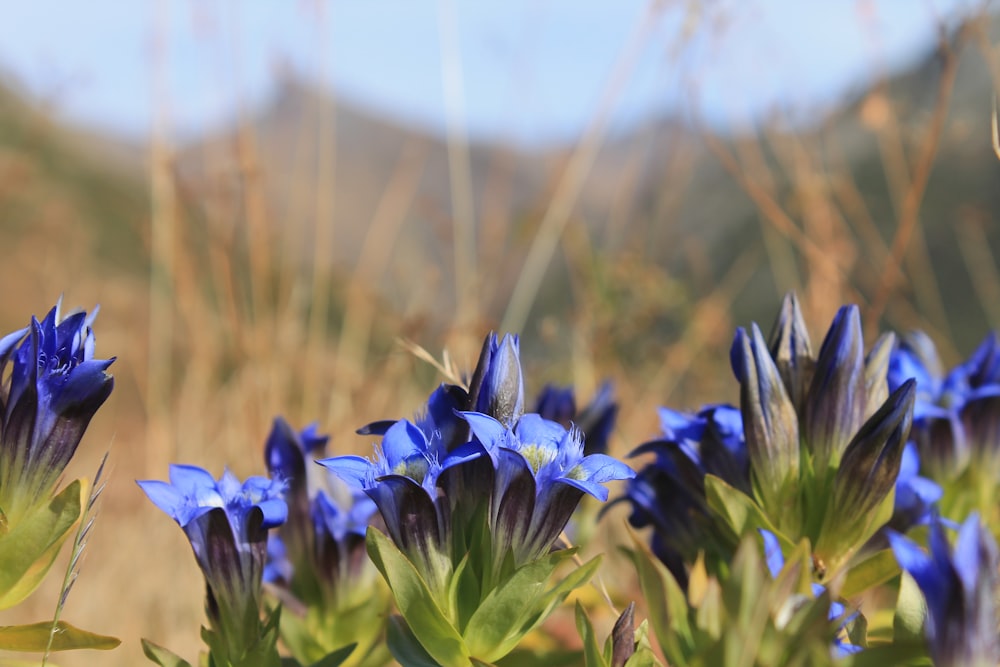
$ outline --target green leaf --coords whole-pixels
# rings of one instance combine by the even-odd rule
[[[601,651],[592,625],[582,605],[577,600],[575,610],[576,625],[580,636],[583,642],[585,663],[586,667],[607,667],[607,663]]]
[[[704,479],[706,496],[708,505],[733,532],[733,536],[737,539],[763,528],[775,534],[782,542],[782,546],[792,546],[775,527],[751,497],[733,487],[718,477],[708,474]]]
[[[169,650],[146,639],[142,639],[141,642],[144,655],[151,661],[163,667],[191,667],[190,663],[184,660]]]
[[[426,583],[413,565],[386,536],[371,526],[367,532],[366,542],[369,555],[389,585],[396,600],[398,609],[415,637],[428,653],[432,657],[445,667],[466,667],[469,663],[469,653],[460,635],[439,607]]]
[[[850,568],[847,574],[846,580],[840,592],[841,597],[851,598],[865,591],[887,582],[900,572],[899,566],[891,549],[886,549],[876,553]]]
[[[481,660],[498,660],[514,649],[524,636],[547,618],[553,608],[562,602],[569,593],[591,577],[599,564],[599,556],[576,568],[551,588],[547,588],[547,583],[557,567],[576,553],[576,549],[566,549],[548,554],[519,568],[487,596],[470,619],[465,634],[465,641],[471,653]]]
[[[520,567],[485,598],[470,618],[465,630],[464,641],[471,655],[476,655],[483,659],[499,659],[515,646],[525,634],[523,627],[530,616],[537,612],[535,607],[545,590],[546,582],[562,559],[557,552]]]
[[[0,649],[13,651],[34,652],[46,652],[53,626],[52,622],[41,622],[28,625],[0,627]],[[121,644],[119,639],[82,630],[60,620],[56,625],[56,631],[52,641],[51,651],[60,651],[84,649],[111,650]]]
[[[687,658],[693,649],[694,637],[688,614],[688,603],[686,594],[669,571],[650,551],[634,532],[630,530],[634,549],[625,551],[635,564],[643,596],[647,602],[650,623],[659,644],[670,664],[686,664]]]
[[[934,667],[927,656],[922,640],[918,642],[906,640],[868,648],[863,651],[837,661],[838,667],[885,667],[889,665],[896,667]]]
[[[516,649],[502,659],[496,662],[498,667],[576,667],[580,664],[583,657],[580,651],[562,649],[551,652],[542,652],[526,649]]]
[[[312,664],[310,667],[337,667],[346,661],[354,650],[357,644],[352,644],[332,652],[320,660]]]
[[[649,642],[648,635],[648,624],[645,620],[635,629],[635,641],[636,639],[635,653],[625,662],[625,667],[662,667],[662,663],[658,659]]]
[[[393,616],[387,624],[387,644],[394,658],[404,667],[439,667],[438,663],[431,657],[417,639],[401,617]]]
[[[9,608],[21,602],[37,588],[52,565],[62,545],[81,516],[86,497],[84,480],[77,479],[69,485],[46,505],[24,518],[9,532],[0,536],[0,610]]]
[[[901,576],[900,585],[895,614],[893,620],[893,641],[905,640],[923,641],[923,626],[927,611],[924,597],[913,577],[908,572],[903,572]]]

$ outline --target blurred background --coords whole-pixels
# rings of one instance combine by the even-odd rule
[[[87,3],[21,2],[5,7],[0,37],[0,331],[13,331],[63,297],[68,308],[102,306],[96,329],[99,356],[115,356],[116,392],[95,419],[69,472],[90,477],[109,446],[112,473],[81,575],[65,608],[67,621],[124,639],[117,651],[57,656],[59,665],[137,665],[143,636],[194,658],[202,616],[202,581],[182,532],[142,497],[133,480],[166,477],[169,462],[197,463],[220,475],[225,464],[241,476],[263,472],[262,447],[274,415],[284,414],[298,427],[317,420],[337,453],[371,451],[353,429],[374,419],[410,417],[443,377],[415,348],[470,370],[487,330],[519,331],[529,397],[547,382],[574,385],[585,403],[604,378],[611,378],[623,407],[611,451],[620,456],[658,432],[656,405],[693,408],[707,401],[738,400],[727,357],[734,329],[756,320],[767,331],[785,290],[798,290],[817,344],[839,304],[860,304],[870,343],[880,330],[926,329],[952,364],[1000,322],[1000,167],[990,120],[1000,76],[1000,16],[979,0],[860,0],[820,3],[768,0],[571,2],[567,0],[306,2],[166,0],[127,3],[93,0]],[[60,576],[13,613],[0,614],[0,624],[52,618]],[[625,515],[618,511],[605,520],[616,531]]]

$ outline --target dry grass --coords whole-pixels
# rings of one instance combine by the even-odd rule
[[[184,168],[165,119],[157,126],[148,155],[148,213],[134,216],[132,231],[143,242],[140,274],[109,262],[96,251],[95,231],[80,211],[80,195],[54,188],[32,153],[0,146],[0,217],[27,206],[31,223],[0,244],[1,284],[8,285],[0,310],[2,330],[12,329],[65,293],[68,306],[102,304],[97,326],[99,354],[115,356],[116,392],[92,424],[69,475],[89,475],[112,442],[109,485],[64,619],[125,640],[115,653],[56,656],[60,665],[136,665],[142,662],[138,639],[146,636],[189,657],[197,652],[202,593],[200,577],[182,533],[141,496],[133,479],[164,478],[169,461],[197,463],[218,474],[226,464],[241,476],[262,472],[262,443],[274,414],[284,414],[297,426],[317,419],[332,435],[336,452],[362,451],[369,445],[352,431],[369,420],[413,414],[442,375],[402,338],[437,354],[445,346],[457,367],[469,369],[484,331],[500,324],[522,330],[530,394],[549,381],[574,384],[585,398],[607,376],[614,380],[623,407],[611,450],[620,456],[655,433],[657,405],[696,406],[704,400],[735,400],[727,362],[736,305],[760,285],[763,266],[774,290],[799,289],[815,331],[820,331],[840,303],[862,303],[868,325],[924,326],[955,359],[943,290],[935,279],[921,215],[941,144],[948,136],[950,99],[961,46],[977,49],[995,69],[995,52],[981,30],[974,24],[945,43],[930,114],[912,114],[876,90],[855,112],[868,140],[875,142],[892,198],[890,234],[851,170],[850,150],[833,131],[799,135],[769,129],[729,142],[703,132],[703,144],[756,209],[760,230],[744,230],[725,267],[716,265],[717,245],[673,223],[672,213],[702,194],[683,164],[666,166],[667,182],[653,206],[635,200],[645,163],[638,152],[621,170],[620,192],[598,222],[577,201],[606,137],[606,109],[613,105],[634,54],[626,50],[587,135],[529,206],[512,205],[503,152],[497,152],[485,187],[474,184],[462,128],[453,125],[447,155],[453,200],[438,206],[420,189],[430,158],[422,140],[403,144],[367,220],[336,219],[331,182],[357,166],[335,163],[337,132],[333,115],[321,115],[294,140],[321,146],[319,165],[300,163],[290,177],[298,189],[279,207],[273,196],[273,171],[250,122],[231,138],[183,154],[197,169]],[[1000,326],[992,212],[969,210],[955,229],[976,293],[988,322]],[[0,621],[37,620],[51,614],[59,582],[54,577],[19,610]],[[438,214],[438,252],[395,240]],[[352,235],[349,225],[366,228],[353,265],[333,262],[326,250]],[[646,246],[670,242],[685,259],[667,265]],[[54,147],[63,145],[61,132],[39,117],[34,130]],[[545,281],[563,281],[555,316]],[[620,596],[629,577],[616,575],[605,579]],[[641,23],[629,48],[641,46],[648,23]],[[620,539],[618,511],[605,527]],[[382,291],[387,280],[398,285],[393,295]],[[988,127],[980,140],[990,149]]]

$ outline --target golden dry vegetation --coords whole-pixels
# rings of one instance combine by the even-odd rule
[[[43,313],[62,294],[68,307],[102,306],[96,329],[99,355],[115,355],[116,391],[94,421],[70,469],[71,476],[90,476],[110,446],[111,473],[82,569],[63,618],[124,640],[114,653],[58,656],[59,665],[138,665],[142,660],[138,639],[146,636],[191,658],[197,651],[203,584],[183,534],[142,496],[132,480],[165,477],[168,462],[193,462],[219,474],[226,464],[241,476],[263,472],[262,445],[274,415],[284,414],[297,426],[318,420],[338,452],[361,452],[371,445],[352,431],[370,420],[411,415],[442,377],[401,341],[409,341],[469,369],[485,331],[503,326],[520,330],[530,396],[547,381],[574,385],[585,400],[604,377],[613,379],[622,407],[612,453],[622,455],[657,432],[656,406],[695,407],[703,401],[736,400],[727,354],[734,327],[755,319],[768,327],[782,290],[798,289],[817,333],[843,301],[860,303],[869,329],[925,327],[954,361],[1000,319],[1000,286],[995,253],[1000,251],[1000,168],[988,136],[991,83],[1000,81],[990,21],[982,19],[947,37],[925,65],[859,96],[814,129],[793,133],[774,125],[724,138],[678,122],[654,122],[627,136],[610,137],[599,116],[577,144],[534,154],[503,146],[467,145],[371,118],[291,79],[274,104],[233,130],[194,144],[177,146],[162,126],[142,148],[131,149],[61,126],[9,89],[0,93],[0,325],[6,332]],[[50,618],[59,591],[54,577],[3,623]],[[628,594],[630,576],[617,571],[604,577],[619,600]],[[619,540],[624,507],[604,519]]]

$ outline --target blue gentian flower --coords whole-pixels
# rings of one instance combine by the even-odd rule
[[[618,407],[611,384],[604,383],[590,403],[578,411],[574,392],[572,388],[546,385],[537,399],[534,412],[540,415],[545,419],[559,423],[566,428],[576,426],[584,436],[584,454],[606,453],[609,439],[617,417]]]
[[[92,324],[97,313],[76,312],[63,318],[58,303],[41,322],[33,318],[28,328],[0,337],[0,376],[6,375],[6,367],[12,361],[12,369],[6,382],[0,385],[0,505],[8,525],[14,524],[25,511],[47,500],[74,453],[91,419],[110,394],[114,384],[113,378],[105,372],[115,359],[94,359],[95,346]]]
[[[288,588],[293,595],[307,604],[336,604],[344,596],[350,597],[354,590],[372,578],[362,571],[366,561],[364,537],[369,522],[377,508],[362,490],[348,488],[338,478],[312,464],[315,459],[325,457],[329,436],[320,434],[315,423],[297,432],[282,417],[276,417],[266,443],[265,458],[271,476],[285,481],[284,497],[289,507],[288,521],[270,539],[265,580]]]
[[[827,617],[829,621],[837,623],[837,633],[834,638],[832,649],[833,656],[839,658],[854,654],[862,651],[863,647],[846,641],[845,626],[858,616],[858,612],[847,613],[845,606],[841,602],[831,601]],[[785,562],[779,541],[775,535],[769,531],[761,529],[760,533],[763,540],[766,563],[772,578],[777,578],[784,567]],[[814,582],[811,586],[813,597],[818,598],[826,592],[826,588],[820,584]]]
[[[912,437],[920,452],[922,465],[939,481],[952,480],[971,465],[977,466],[995,479],[1000,470],[1000,450],[993,436],[1000,427],[1000,344],[994,331],[988,335],[968,360],[945,373],[933,343],[924,332],[915,331],[906,335],[893,351],[888,378],[891,387],[912,378],[918,383]]]
[[[742,428],[742,418],[738,409],[729,405],[706,405],[694,414],[663,408],[659,409],[663,437],[639,446],[630,456],[654,453],[656,458],[640,470],[634,479],[629,481],[625,497],[634,508],[628,520],[637,528],[653,526],[652,549],[683,587],[687,581],[686,563],[692,562],[700,551],[712,551],[725,538],[713,527],[705,493],[704,479],[706,474],[716,475],[737,489],[750,493],[749,463]],[[718,549],[721,558],[728,560],[728,550]]]
[[[475,412],[467,412],[462,415],[468,421],[476,442],[485,449],[493,463],[496,472],[491,509],[495,556],[502,561],[512,551],[515,566],[532,561],[550,550],[584,494],[590,495],[601,501],[607,500],[608,492],[605,482],[634,478],[635,472],[626,465],[604,454],[584,456],[582,438],[578,430],[565,428],[536,414],[524,414],[511,429],[491,416]]]
[[[937,483],[919,474],[920,465],[918,452],[913,442],[908,442],[904,449],[898,477],[897,477],[893,516],[887,527],[900,532],[905,532],[912,526],[927,524],[931,519],[934,507],[942,497],[944,491]]]
[[[350,485],[367,493],[377,506],[392,540],[421,571],[431,588],[442,591],[451,568],[450,559],[451,507],[445,494],[439,494],[436,484],[444,471],[482,456],[481,447],[466,444],[449,453],[434,448],[421,429],[410,421],[400,420],[386,430],[380,447],[372,459],[349,455],[333,457],[317,461]]]
[[[954,550],[949,549],[941,519],[930,523],[929,553],[907,538],[895,533],[889,534],[893,551],[901,567],[913,577],[926,598],[927,612],[925,631],[932,659],[937,667],[992,667],[1000,663],[1000,641],[997,630],[998,625],[997,606],[999,554],[996,542],[980,521],[978,514],[972,513],[960,527]]]
[[[207,584],[206,611],[212,628],[224,638],[233,664],[248,651],[255,650],[261,637],[260,607],[262,577],[266,559],[268,530],[281,525],[287,518],[287,507],[282,497],[283,481],[253,476],[242,483],[227,469],[218,481],[202,468],[185,465],[170,465],[169,481],[138,481],[139,485],[154,504],[177,522],[187,535]]]

